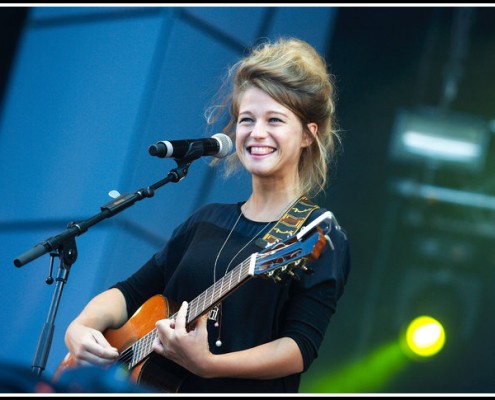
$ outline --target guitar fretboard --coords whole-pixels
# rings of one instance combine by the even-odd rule
[[[206,290],[190,302],[188,306],[188,312],[186,318],[187,327],[199,317],[207,312],[230,293],[248,280],[253,277],[254,265],[258,257],[258,253],[254,253],[231,271],[226,274]],[[129,370],[133,368],[147,357],[152,351],[153,343],[157,336],[157,329],[155,328],[149,332],[120,354],[120,362],[127,366]],[[175,319],[178,313],[176,313],[167,318]]]

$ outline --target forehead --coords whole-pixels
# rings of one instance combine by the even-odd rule
[[[280,103],[264,91],[258,88],[254,87],[249,87],[240,95],[239,100],[239,113],[248,112],[256,112],[260,111],[269,112],[277,112],[287,114],[292,112],[286,107]]]

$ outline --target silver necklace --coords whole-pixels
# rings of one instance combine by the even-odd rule
[[[213,270],[213,282],[216,283],[216,268],[219,257],[230,237],[237,225],[240,219],[243,214],[242,209],[237,219],[227,237],[222,246],[217,254]],[[224,276],[229,270],[231,265],[234,260],[240,253],[243,250],[257,237],[267,228],[271,221],[270,221],[264,225],[261,230],[250,239],[233,257],[230,261],[225,271]]]
[[[218,303],[213,309],[210,313],[211,317],[209,318],[215,320],[215,327],[219,328],[218,336],[215,344],[218,348],[222,346],[221,335],[221,320],[222,316],[221,303]],[[217,254],[214,264],[213,271],[213,283],[217,282],[216,281],[216,269],[218,260],[225,246],[236,227],[240,219],[243,214],[242,208],[241,207],[239,215],[230,231],[220,249]],[[265,231],[268,226],[273,221],[269,221],[263,226],[261,230],[254,235],[232,258],[226,268],[224,275],[228,272],[232,263],[237,256],[256,238],[260,236],[263,231]],[[292,201],[288,204],[291,206],[296,202]],[[282,210],[284,214],[288,206]],[[278,219],[280,219],[282,213]]]

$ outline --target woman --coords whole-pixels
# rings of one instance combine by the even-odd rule
[[[334,119],[334,89],[324,61],[308,43],[294,38],[284,38],[272,43],[267,42],[259,45],[247,56],[232,67],[233,85],[230,102],[230,121],[223,131],[235,139],[236,151],[229,159],[228,171],[232,172],[238,162],[252,175],[252,192],[248,199],[234,204],[207,204],[177,227],[164,247],[133,275],[93,298],[67,329],[65,339],[71,355],[78,364],[109,365],[119,358],[119,354],[102,332],[110,328],[119,329],[152,295],[161,294],[181,306],[172,318],[161,318],[156,322],[152,347],[154,361],[178,367],[181,372],[177,386],[165,389],[196,393],[247,392],[298,392],[301,374],[308,369],[316,357],[330,320],[346,284],[350,263],[348,242],[342,230],[333,228],[330,232],[332,251],[324,251],[316,260],[310,262],[312,274],[297,273],[280,285],[269,279],[251,279],[219,302],[215,319],[200,316],[191,326],[186,323],[189,302],[224,277],[252,254],[260,251],[259,238],[263,237],[302,195],[312,198],[326,187],[327,167],[333,155],[337,137]],[[306,224],[327,210],[316,208],[308,217]],[[150,380],[150,384],[161,386],[159,382]]]

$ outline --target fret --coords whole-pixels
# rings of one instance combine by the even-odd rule
[[[223,284],[225,279],[224,278],[224,277],[218,281],[215,285],[215,286],[219,286],[219,293],[220,293],[218,297],[217,297],[218,299],[222,297],[223,293]]]
[[[220,281],[215,282],[215,284],[210,288],[212,288],[212,292],[210,301],[208,307],[210,307],[216,303],[217,301],[221,296],[221,290],[219,294],[219,288],[221,287],[221,283],[222,279],[220,279]]]
[[[241,280],[241,276],[242,268],[237,267],[236,270],[238,269],[238,275],[237,282],[238,284]]]
[[[199,301],[199,297],[196,298],[189,302],[188,310],[188,314],[186,315],[186,319],[187,323],[190,323],[198,314]],[[175,315],[174,313],[174,319],[175,317],[176,313]]]
[[[134,367],[138,362],[139,364],[139,359],[136,358],[136,353],[135,348],[138,348],[140,340],[138,340],[132,347],[132,355],[130,364],[130,368]]]
[[[155,328],[140,339],[135,342],[132,346],[133,351],[132,354],[132,361],[129,363],[131,368],[138,364],[140,362],[147,356],[151,354],[154,340],[157,336],[157,332]]]
[[[136,348],[134,353],[133,354],[133,358],[135,358],[137,360],[141,360],[142,356],[141,357],[142,349],[141,343],[140,343]]]
[[[202,310],[203,310],[207,309],[207,305],[206,301],[208,298],[208,292],[210,289],[211,288],[207,288],[201,295],[203,298],[203,303]],[[201,314],[199,313],[195,314],[197,315]]]
[[[232,271],[229,275],[229,292],[232,287],[232,279],[234,275],[232,273]]]
[[[253,255],[246,260],[244,260],[242,264],[244,275],[243,273],[243,278],[250,275],[250,270],[249,268],[253,259]]]

